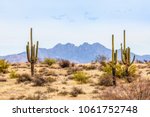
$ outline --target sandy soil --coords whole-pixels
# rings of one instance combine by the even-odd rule
[[[8,70],[9,72],[4,74],[2,73],[0,74],[0,78],[4,78],[8,80],[5,82],[0,82],[0,100],[21,99],[37,99],[58,100],[90,100],[101,99],[101,97],[99,97],[99,93],[100,94],[107,90],[113,89],[113,85],[112,87],[108,87],[99,85],[97,85],[97,83],[100,77],[103,73],[100,69],[100,64],[92,64],[96,67],[95,68],[91,68],[87,67],[93,65],[91,64],[76,64],[75,67],[81,67],[83,71],[87,73],[90,78],[89,79],[87,83],[83,83],[83,84],[79,83],[73,79],[72,78],[72,74],[67,71],[72,68],[68,67],[70,68],[60,68],[58,64],[55,64],[51,66],[48,66],[44,64],[36,64],[35,68],[36,74],[42,74],[42,78],[50,77],[54,78],[56,81],[44,84],[43,86],[33,86],[33,82],[27,83],[17,83],[17,78],[10,78],[10,74],[12,70],[15,70],[17,74],[21,74],[26,73],[30,74],[30,65],[25,63],[18,63],[11,65]],[[140,63],[136,64],[138,70],[137,71],[138,76],[134,82],[138,82],[138,79],[150,79],[150,70],[149,65],[145,64],[138,64]],[[83,93],[76,96],[72,96],[70,92],[72,92],[74,86],[75,87],[82,89]],[[126,81],[121,79],[117,79],[117,84],[120,85],[130,85]],[[44,76],[44,72],[48,72],[50,74],[45,75]]]

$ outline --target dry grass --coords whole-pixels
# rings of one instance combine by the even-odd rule
[[[104,72],[97,68],[101,67],[100,63],[76,64],[69,63],[69,67],[61,68],[58,63],[53,64],[49,67],[47,64],[43,64],[39,63],[35,65],[36,72],[34,77],[30,76],[30,63],[16,63],[9,66],[7,70],[11,73],[5,72],[7,73],[0,72],[0,100],[11,99],[23,100],[28,99],[39,100],[44,99],[51,100],[51,99],[55,100],[59,99],[60,100],[72,100],[76,99],[81,100],[81,99],[90,100],[94,98],[99,99],[149,99],[150,84],[149,83],[150,77],[149,73],[150,71],[146,63],[138,63],[136,64],[138,71],[134,77],[134,81],[130,83],[126,82],[125,78],[117,78],[117,84],[116,88],[110,86],[112,82],[112,78],[111,74],[108,76],[103,76]],[[16,78],[16,74],[20,74],[18,78]],[[141,76],[142,80],[138,81]]]
[[[110,90],[105,91],[101,96],[100,94],[100,98],[106,100],[150,100],[150,80],[141,80],[141,81],[128,85],[130,86],[125,85],[121,85],[115,88],[110,88]]]
[[[83,90],[81,89],[83,88],[73,87],[71,93],[70,91],[70,95],[73,97],[76,97],[80,94],[84,94]]]

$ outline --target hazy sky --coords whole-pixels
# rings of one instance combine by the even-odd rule
[[[93,43],[98,42],[102,44],[108,48],[111,48],[111,34],[115,34],[115,47],[120,49],[120,44],[123,38],[123,30],[126,29],[127,37],[127,44],[131,47],[131,51],[132,51],[138,54],[150,54],[150,0],[0,0],[0,55],[4,55],[22,52],[25,51],[26,42],[29,40],[29,31],[30,27],[33,27],[33,35],[34,41],[39,40],[41,48],[50,48],[59,43],[73,43],[78,46],[84,42]]]

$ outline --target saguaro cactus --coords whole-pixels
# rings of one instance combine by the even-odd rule
[[[128,76],[129,76],[129,67],[134,63],[135,59],[135,54],[132,60],[131,62],[131,60],[130,53],[131,55],[130,51],[130,47],[127,47],[126,49],[126,40],[125,29],[124,32],[124,39],[123,48],[121,43],[121,56],[122,62],[126,67],[125,74],[127,77],[128,82],[130,82],[130,80]]]
[[[26,48],[28,63],[29,61],[31,65],[31,76],[35,75],[34,74],[34,66],[38,59],[38,44],[39,44],[38,40],[36,46],[34,43],[33,45],[32,34],[32,27],[30,30],[30,45],[28,41],[27,43]]]
[[[112,69],[113,83],[114,86],[116,86],[116,71],[117,57],[117,50],[114,51],[114,35],[112,35],[112,60],[110,66],[111,64]]]

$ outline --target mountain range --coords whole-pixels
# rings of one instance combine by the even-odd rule
[[[75,45],[70,43],[64,44],[58,44],[52,48],[48,49],[43,48],[39,48],[39,60],[43,60],[45,58],[51,58],[62,59],[66,59],[74,62],[81,63],[87,63],[92,61],[95,60],[96,56],[100,55],[104,55],[105,56],[109,59],[111,58],[111,49],[106,48],[106,47],[99,43],[88,44],[86,42],[79,46],[75,46]],[[21,52],[23,53],[9,55],[5,56],[0,56],[1,59],[9,60],[8,61],[13,63],[16,62],[26,62],[27,60],[26,56],[26,52]],[[136,60],[144,61],[145,60],[150,60],[150,55],[142,55],[144,56],[137,55],[133,53],[131,53],[131,56],[132,58],[134,54],[136,56]],[[118,57],[120,60],[120,50],[118,50]]]

